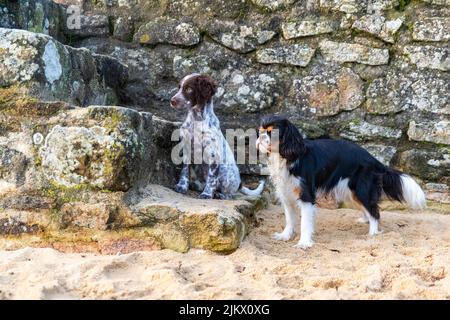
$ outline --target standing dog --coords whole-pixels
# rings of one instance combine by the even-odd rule
[[[187,110],[188,114],[180,129],[181,139],[184,146],[183,151],[183,165],[180,178],[174,190],[180,193],[186,193],[189,187],[190,163],[194,162],[193,171],[196,181],[191,185],[194,190],[201,191],[200,198],[209,199],[213,198],[230,199],[232,195],[239,191],[247,195],[254,196],[260,195],[264,187],[264,182],[260,183],[256,190],[252,190],[241,186],[240,174],[231,149],[221,131],[219,121],[213,110],[213,96],[216,92],[217,84],[209,75],[192,74],[183,78],[180,84],[178,92],[171,98],[170,103],[172,107],[178,110]],[[194,150],[194,155],[189,151]]]
[[[374,235],[378,233],[378,223],[380,216],[378,203],[383,196],[396,201],[405,202],[413,208],[423,208],[426,204],[424,193],[418,184],[408,175],[385,166],[373,157],[367,151],[355,144],[344,140],[321,139],[313,140],[303,139],[297,128],[285,118],[277,116],[269,116],[262,119],[256,146],[259,151],[268,154],[269,166],[270,173],[276,187],[277,195],[284,206],[286,225],[283,232],[274,234],[274,239],[286,241],[294,237],[298,208],[301,212],[301,234],[299,242],[296,246],[304,249],[313,245],[314,224],[316,209],[316,195],[333,193],[337,202],[350,202],[362,210],[364,222],[369,222],[369,234]]]

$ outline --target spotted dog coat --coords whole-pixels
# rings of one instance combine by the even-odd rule
[[[231,149],[220,129],[220,123],[214,112],[212,96],[216,93],[217,83],[208,75],[192,74],[182,78],[178,92],[171,98],[171,106],[178,110],[188,110],[188,114],[180,130],[181,140],[184,145],[191,148],[183,148],[183,165],[179,181],[175,188],[178,193],[186,193],[190,186],[190,174],[193,173],[193,182],[190,187],[201,192],[200,198],[214,198],[229,199],[238,191],[251,195],[258,195],[262,190],[261,184],[253,194],[251,189],[239,190],[241,183],[240,174]]]

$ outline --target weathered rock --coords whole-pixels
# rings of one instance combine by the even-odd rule
[[[255,221],[255,211],[263,205],[260,199],[253,203],[243,200],[224,201],[216,200],[206,200],[194,199],[181,195],[161,186],[151,185],[140,191],[139,197],[132,200],[135,204],[131,206],[131,210],[141,221],[141,225],[148,225],[165,232],[157,234],[165,247],[185,252],[188,248],[200,248],[220,252],[230,252],[236,250]]]
[[[400,153],[399,162],[399,166],[406,172],[410,172],[419,177],[427,181],[439,181],[441,178],[446,179],[444,178],[450,174],[450,154],[448,149],[442,149],[438,151],[432,151],[413,149]]]
[[[154,133],[161,128],[159,121],[150,114],[119,107],[92,107],[69,110],[61,108],[44,112],[46,105],[35,105],[42,112],[31,111],[14,114],[7,109],[0,112],[0,125],[3,121],[17,123],[16,131],[0,137],[0,143],[5,146],[3,169],[8,169],[1,178],[5,187],[14,187],[22,191],[33,192],[50,187],[56,190],[71,188],[79,188],[116,191],[129,189],[134,186],[151,182],[169,185],[174,184],[176,167],[170,160],[170,150],[175,143],[170,141],[171,136],[170,132]],[[12,157],[16,157],[14,163],[5,166]],[[170,128],[166,126],[162,129]]]
[[[387,64],[389,60],[389,53],[388,49],[381,49],[364,46],[359,44],[339,42],[325,40],[320,42],[320,49],[322,53],[326,60],[330,61],[334,61],[339,63],[350,62],[356,62],[364,64],[373,65],[380,65]]]
[[[426,196],[428,200],[431,200],[441,204],[450,204],[450,188],[447,184],[439,183],[427,183],[425,186]]]
[[[363,2],[356,0],[320,0],[320,7],[326,9],[348,13],[356,13],[363,9],[364,4]]]
[[[16,15],[17,19],[17,28],[23,29],[34,32],[43,33],[51,36],[57,39],[62,39],[61,30],[64,20],[60,12],[60,6],[55,2],[47,0],[19,0],[17,3]]]
[[[448,5],[446,6],[450,5],[450,1],[448,0],[422,0],[420,1],[426,2],[431,4],[442,5]]]
[[[298,44],[288,45],[258,50],[256,54],[256,58],[258,62],[266,64],[284,64],[296,66],[300,66],[304,67],[308,65],[315,53],[315,49],[310,47],[310,46]]]
[[[70,202],[72,203],[67,203],[62,206],[59,213],[61,217],[61,224],[63,228],[72,227],[105,230],[109,228],[110,224],[118,213],[118,207],[113,204],[109,205],[104,203],[92,204],[88,204],[81,202]]]
[[[411,121],[407,132],[408,136],[411,140],[420,141],[424,141],[431,142],[439,144],[446,144],[450,145],[450,121],[443,120],[438,122],[424,122],[416,123],[415,121]]]
[[[14,28],[18,25],[17,24],[15,16],[11,13],[10,13],[9,9],[5,6],[0,5],[0,28]]]
[[[402,134],[401,130],[396,129],[388,127],[377,125],[372,124],[365,121],[351,121],[341,133],[340,136],[347,139],[354,141],[361,141],[372,140],[375,138],[398,139],[400,138]]]
[[[242,198],[235,200],[203,200],[181,195],[159,185],[150,184],[143,188],[132,190],[125,194],[120,192],[93,192],[86,189],[62,189],[54,192],[45,191],[52,200],[49,207],[36,208],[27,206],[39,198],[35,197],[30,201],[26,200],[26,206],[16,206],[17,200],[8,201],[14,205],[5,206],[7,200],[3,202],[4,210],[0,210],[0,234],[15,235],[26,233],[37,233],[31,242],[21,242],[21,245],[44,246],[52,245],[56,248],[96,248],[107,255],[115,246],[115,253],[166,248],[183,252],[187,251],[191,248],[200,248],[222,253],[229,253],[237,249],[256,221],[255,213],[266,205],[265,200],[260,198]],[[31,197],[22,195],[23,199]],[[106,247],[110,249],[104,252]]]
[[[46,101],[62,100],[78,105],[115,103],[118,99],[116,93],[109,85],[120,87],[122,83],[126,81],[127,74],[126,67],[113,58],[96,55],[85,49],[75,49],[69,46],[65,46],[46,35],[20,30],[0,28],[0,62],[3,66],[0,72],[0,86],[20,85],[30,95]]]
[[[367,99],[366,108],[370,113],[381,114],[395,113],[404,110],[417,110],[435,113],[450,114],[449,97],[449,81],[444,76],[429,72],[425,73],[413,71],[400,71],[393,69],[388,72],[386,76],[374,80],[369,86],[366,93]]]
[[[73,187],[84,185],[97,189],[112,190],[127,190],[136,183],[138,179],[142,179],[139,166],[140,161],[149,160],[151,149],[149,145],[151,138],[145,135],[151,135],[151,116],[128,109],[116,107],[90,107],[84,111],[78,110],[72,112],[73,124],[63,126],[59,125],[53,126],[45,137],[44,143],[39,149],[39,155],[42,169],[45,179],[59,186],[66,187]]]
[[[284,8],[294,3],[297,0],[251,0],[256,6],[272,11],[274,11],[281,8]]]
[[[274,37],[276,33],[273,31],[258,25],[238,25],[230,21],[223,22],[217,22],[210,27],[209,32],[212,38],[226,47],[239,52],[244,53],[250,52],[256,49],[260,45],[264,44]]]
[[[96,188],[103,189],[110,189],[125,190],[130,187],[128,175],[125,164],[126,158],[134,156],[126,154],[127,150],[124,144],[127,143],[130,148],[137,149],[137,137],[132,132],[130,136],[117,139],[111,135],[105,127],[94,127],[90,128],[80,127],[63,127],[56,125],[50,132],[45,139],[45,144],[40,150],[40,154],[42,161],[42,166],[48,179],[64,186],[72,187],[81,184],[88,183]]]
[[[20,221],[18,221],[12,218],[1,218],[0,221],[0,235],[19,235],[25,233],[35,233],[39,231],[39,227],[36,225],[28,225]]]
[[[284,39],[291,39],[315,35],[330,33],[338,29],[334,23],[327,20],[302,20],[297,22],[286,22],[282,24],[282,30]]]
[[[403,52],[409,59],[413,63],[419,68],[438,69],[436,70],[446,71],[450,70],[450,52],[448,47],[422,46],[413,46],[409,45],[405,46]]]
[[[365,144],[363,145],[362,145],[369,153],[382,163],[387,166],[389,166],[391,161],[398,150],[393,146],[389,146],[374,144]]]
[[[149,22],[139,28],[135,36],[135,41],[140,42],[138,43],[153,45],[162,43],[187,46],[191,46],[197,44],[200,40],[200,34],[198,29],[194,24],[179,21],[175,19],[163,17],[165,18],[159,18]]]
[[[239,19],[252,8],[257,9],[256,7],[253,7],[250,1],[244,1],[212,0],[198,0],[194,1],[178,0],[172,0],[166,3],[154,2],[150,2],[151,9],[145,8],[154,12],[143,12],[149,18],[156,16],[161,16],[163,11],[165,15],[172,17],[188,17],[194,20],[197,25],[200,26],[208,23],[208,21],[215,20]]]
[[[113,34],[114,38],[124,41],[131,41],[133,37],[134,27],[134,23],[131,17],[118,17],[114,22]]]
[[[50,209],[54,201],[53,199],[46,197],[37,196],[33,195],[21,194],[17,194],[19,195],[14,195],[6,197],[1,205],[1,209],[10,209],[22,211],[32,211],[46,209]]]
[[[112,56],[127,66],[129,75],[125,84],[121,87],[127,101],[132,105],[137,105],[148,110],[158,102],[162,100],[166,101],[165,108],[169,107],[168,99],[170,99],[173,87],[174,89],[178,84],[169,77],[172,73],[172,64],[173,58],[179,51],[163,48],[159,48],[149,51],[142,49],[128,49],[115,46],[112,48],[101,49],[104,53]]]
[[[208,74],[212,73],[210,65],[210,58],[205,55],[197,55],[193,57],[184,57],[180,55],[176,55],[173,60],[173,74],[177,79],[181,79],[185,76],[192,73],[197,73]]]
[[[223,106],[229,110],[239,110],[245,112],[258,112],[270,108],[274,103],[278,95],[277,79],[265,73],[247,73],[244,71],[236,71],[231,74],[228,81],[221,88],[220,86],[216,95]]]
[[[403,22],[403,19],[398,18],[394,20],[388,20],[387,22],[385,17],[377,14],[372,15],[367,15],[363,16],[357,20],[353,23],[352,28],[357,30],[364,31],[368,33],[376,36],[385,41],[393,44],[395,40],[394,36],[400,28]]]
[[[10,149],[5,146],[0,145],[0,194],[8,192],[13,191],[18,187],[24,183],[25,179],[25,173],[27,165],[27,160],[24,154],[16,150]]]
[[[361,105],[364,100],[363,83],[357,74],[348,68],[323,70],[323,68],[317,68],[312,71],[312,75],[297,79],[293,81],[294,97],[295,101],[305,109],[319,116],[328,116],[337,114],[343,110],[352,110]]]
[[[320,7],[324,9],[343,12],[348,14],[352,14],[363,11],[367,11],[368,13],[377,12],[383,10],[391,9],[398,5],[399,1],[397,0],[373,0],[369,1],[363,0],[320,0]]]
[[[431,18],[420,19],[419,21],[415,21],[413,25],[413,29],[412,36],[414,40],[423,41],[446,41],[450,40],[450,21],[448,17],[429,17]]]

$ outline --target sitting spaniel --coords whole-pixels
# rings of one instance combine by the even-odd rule
[[[264,187],[264,181],[260,182],[259,186],[254,190],[241,186],[240,174],[231,149],[221,131],[219,121],[214,112],[213,103],[213,97],[216,92],[217,82],[208,75],[192,74],[182,79],[177,93],[171,98],[170,103],[173,108],[187,111],[187,116],[180,129],[181,140],[184,145],[183,152],[183,164],[180,179],[174,190],[180,193],[186,193],[190,186],[190,175],[192,170],[194,181],[190,187],[201,192],[200,198],[209,199],[214,198],[229,199],[239,191],[246,195],[255,196],[260,195]]]

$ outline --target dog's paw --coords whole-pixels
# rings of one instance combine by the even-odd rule
[[[188,190],[187,186],[178,184],[174,187],[174,191],[175,191],[179,193],[186,194]]]
[[[368,224],[369,222],[369,220],[368,219],[364,217],[361,217],[355,220],[357,221],[355,222],[363,224]]]
[[[280,241],[287,241],[291,240],[294,236],[295,234],[293,230],[284,230],[283,232],[279,233],[275,233],[272,235],[272,239]]]
[[[383,233],[383,231],[381,230],[378,230],[374,231],[369,231],[369,236],[373,236],[372,237]]]
[[[233,199],[232,195],[220,193],[221,192],[217,192],[216,195],[216,197],[222,200],[229,200]]]
[[[293,246],[294,248],[301,249],[305,250],[312,247],[314,244],[315,243],[311,240],[300,240],[298,243]]]
[[[199,196],[200,199],[211,199],[214,197],[210,194],[204,193],[201,193]]]

